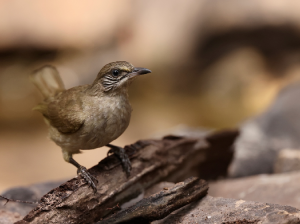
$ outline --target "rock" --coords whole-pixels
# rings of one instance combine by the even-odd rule
[[[269,203],[274,203],[284,205],[289,205],[294,207],[300,209],[300,172],[293,172],[289,173],[268,175],[260,175],[254,176],[235,179],[222,180],[209,183],[209,195],[216,197],[220,197],[231,198]]]
[[[35,202],[33,201],[38,201],[39,199],[36,194],[31,188],[32,187],[16,187],[8,190],[1,194],[2,195],[7,198],[12,199],[26,201],[30,201]],[[35,207],[37,205],[29,204],[14,202],[9,202],[5,205],[4,209],[11,212],[15,212],[23,216],[24,216]]]
[[[14,212],[12,212],[2,209],[0,209],[0,223],[3,224],[11,224],[21,219],[23,217],[19,214]]]
[[[300,169],[300,150],[294,149],[285,149],[280,151],[274,165],[274,173],[283,173],[293,171],[299,171]]]
[[[1,195],[10,199],[20,200],[25,201],[37,201],[45,194],[54,188],[60,185],[63,181],[55,181],[53,182],[47,182],[43,183],[35,184],[25,187],[15,187],[7,190],[1,193]],[[4,206],[3,206],[1,211],[0,214],[0,223],[12,223],[23,218],[29,212],[37,205],[28,204],[13,202],[9,202]],[[18,219],[14,221],[10,222],[5,222],[1,220],[14,220],[15,217],[19,218]],[[0,199],[3,204],[6,202],[2,199]]]
[[[300,223],[300,210],[292,207],[273,204],[239,200],[223,198],[215,198],[207,195],[204,199],[186,206],[178,211],[174,212],[163,220],[152,222],[152,224],[192,224],[200,223],[211,224],[296,224]]]
[[[246,176],[264,173],[272,173],[273,171],[274,163],[280,150],[288,148],[293,148],[300,149],[300,104],[297,103],[300,96],[300,82],[288,86],[281,91],[271,106],[264,113],[253,119],[245,123],[241,128],[241,133],[235,144],[235,154],[229,170],[229,175],[232,177],[237,177]]]

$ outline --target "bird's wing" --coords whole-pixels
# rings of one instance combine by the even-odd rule
[[[61,93],[53,99],[49,100],[51,102],[45,102],[38,105],[35,109],[41,112],[50,124],[54,127],[60,132],[65,134],[69,134],[73,133],[77,131],[81,128],[84,123],[85,117],[83,110],[82,100],[80,100],[81,93],[73,90],[75,97],[70,97],[71,92],[66,91],[70,93],[66,96],[66,92]]]

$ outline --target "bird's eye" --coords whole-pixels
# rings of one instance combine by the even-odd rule
[[[119,70],[113,70],[112,73],[114,77],[115,75],[115,77],[119,75]]]

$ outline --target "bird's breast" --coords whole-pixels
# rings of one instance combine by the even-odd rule
[[[86,120],[83,129],[83,133],[87,134],[89,131],[87,143],[85,148],[95,148],[100,147],[106,145],[117,138],[125,131],[129,124],[132,110],[127,98],[119,97],[117,98],[109,98],[99,99],[98,104],[94,104],[92,107],[86,108],[89,112],[90,116]]]

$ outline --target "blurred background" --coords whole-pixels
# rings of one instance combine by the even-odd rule
[[[29,80],[28,76],[35,69],[45,64],[51,64],[57,67],[67,88],[92,82],[103,65],[112,61],[127,60],[136,66],[150,68],[153,72],[136,80],[132,85],[130,91],[131,103],[134,109],[130,125],[126,132],[113,143],[121,146],[132,143],[139,139],[148,138],[159,133],[165,133],[181,125],[218,129],[236,127],[249,118],[261,113],[272,101],[280,89],[300,78],[300,1],[267,0],[263,1],[215,0],[151,0],[80,1],[64,0],[41,1],[35,0],[22,1],[12,0],[8,1],[0,0],[0,191],[12,186],[26,185],[32,183],[70,178],[76,175],[76,169],[64,162],[59,147],[47,138],[47,128],[40,113],[30,110],[41,100],[41,96]],[[106,156],[107,148],[103,149],[87,151],[75,157],[83,166],[90,167]]]

